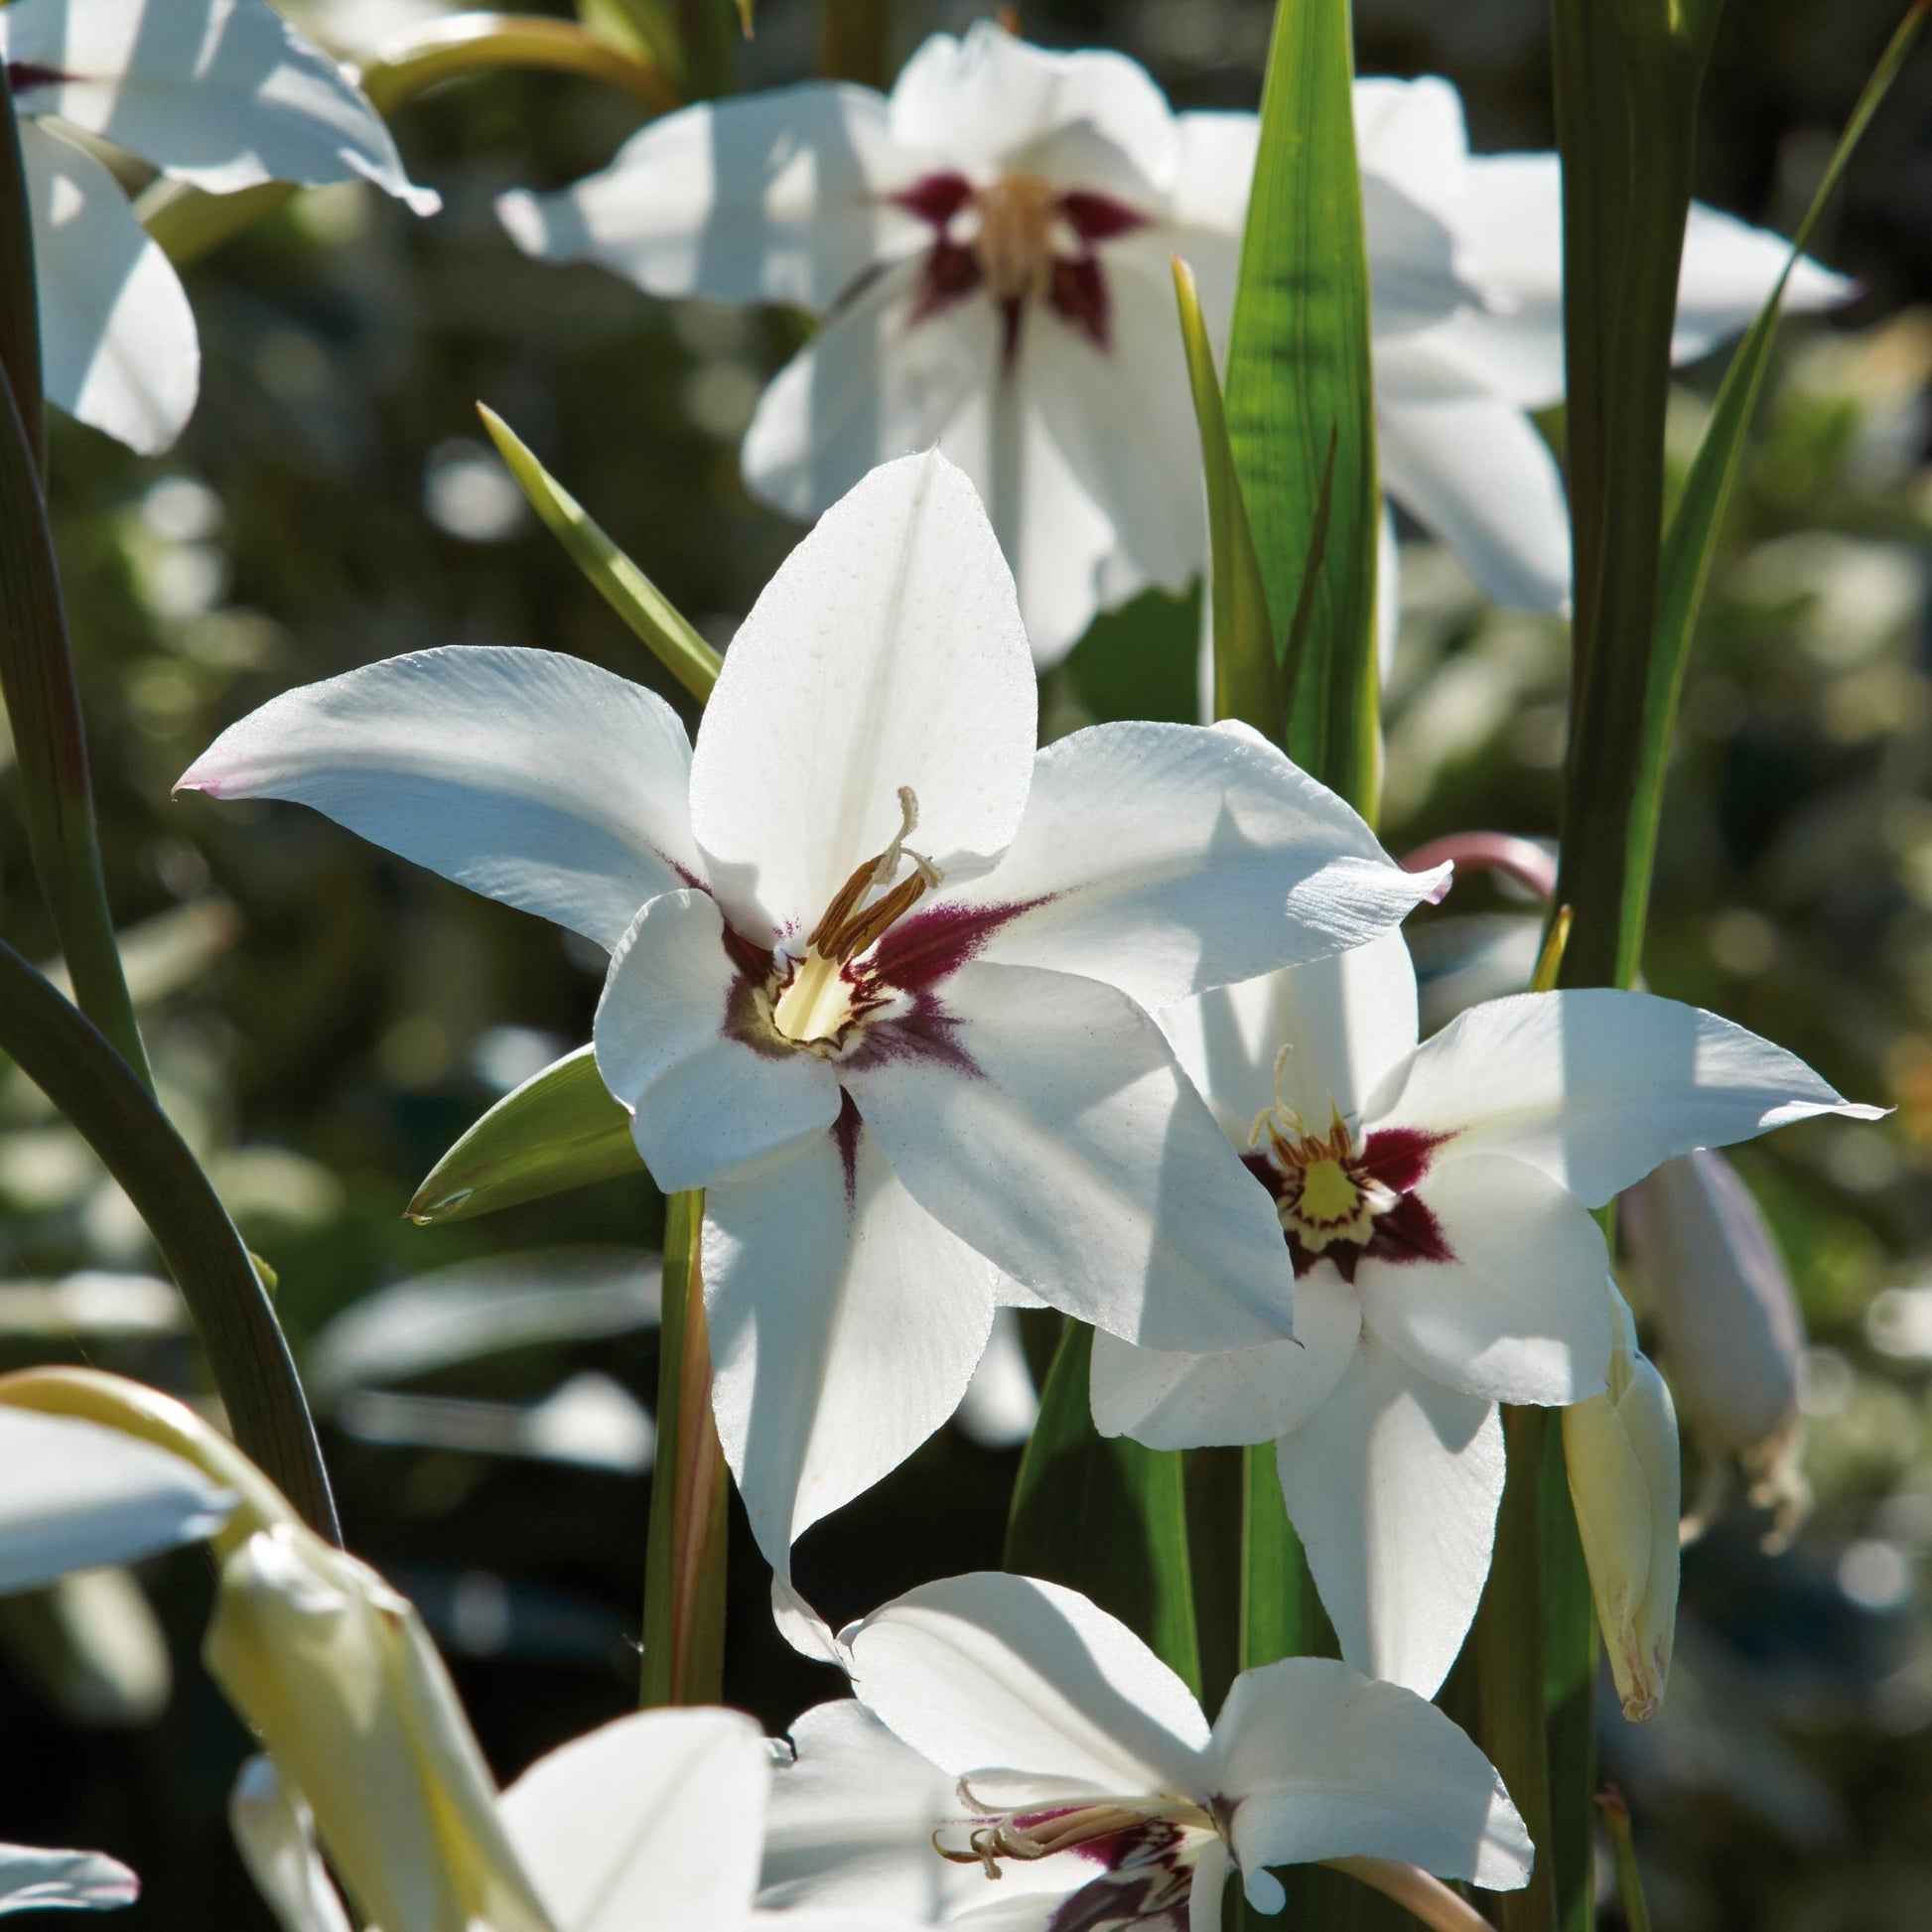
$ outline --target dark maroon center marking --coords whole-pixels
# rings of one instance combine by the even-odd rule
[[[5,64],[6,78],[10,93],[16,97],[38,88],[63,85],[79,77],[72,74],[42,64],[26,61],[14,61]]]
[[[1161,1932],[1187,1932],[1195,1864],[1184,1832],[1164,1820],[1151,1822],[1081,1844],[1073,1855],[1102,1863],[1104,1871],[1061,1903],[1048,1922],[1048,1932],[1135,1932],[1139,1928],[1154,1928]]]
[[[1298,1280],[1321,1261],[1328,1260],[1351,1286],[1364,1256],[1395,1265],[1423,1262],[1444,1263],[1455,1260],[1436,1215],[1413,1191],[1430,1170],[1432,1153],[1449,1138],[1413,1129],[1391,1128],[1372,1132],[1360,1150],[1344,1161],[1344,1172],[1357,1186],[1378,1187],[1396,1196],[1391,1204],[1373,1215],[1370,1234],[1364,1242],[1337,1235],[1320,1250],[1310,1248],[1285,1218],[1284,1233]],[[1264,1153],[1254,1151],[1243,1156],[1244,1164],[1281,1206],[1299,1201],[1300,1173],[1286,1173]]]

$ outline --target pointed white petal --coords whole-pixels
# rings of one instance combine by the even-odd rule
[[[1014,1305],[1007,1302],[996,1308],[989,1343],[967,1389],[956,1419],[962,1434],[982,1448],[1013,1449],[1024,1447],[1038,1417],[1038,1398]],[[1011,1278],[1002,1278],[1002,1290]]]
[[[1486,596],[1508,607],[1559,612],[1570,596],[1570,552],[1567,500],[1553,455],[1527,414],[1508,402],[1475,398],[1384,401],[1378,406],[1378,445],[1385,486],[1399,504],[1447,542]]]
[[[429,214],[438,198],[410,185],[384,122],[338,65],[290,28],[264,0],[16,0],[0,27],[0,55],[61,76],[21,94],[24,113],[55,115],[213,194],[229,193],[274,179],[309,186],[365,179]]]
[[[351,1923],[317,1845],[313,1814],[305,1798],[282,1783],[270,1758],[260,1755],[245,1760],[231,1793],[228,1810],[231,1833],[253,1883],[285,1932],[352,1932]]]
[[[1700,204],[1693,205],[1687,226],[1673,356],[1679,362],[1695,359],[1754,322],[1789,258],[1790,244],[1786,238]],[[1854,282],[1804,258],[1794,270],[1782,303],[1785,313],[1825,310],[1846,302],[1857,292]]]
[[[708,1191],[704,1267],[719,1433],[761,1551],[781,1575],[789,1572],[789,1546],[808,1526],[870,1487],[897,1466],[955,1411],[988,1340],[995,1293],[994,1268],[930,1217],[895,1178],[870,1132],[826,1133]]]
[[[1288,1512],[1308,1551],[1311,1572],[1350,1665],[1432,1697],[1460,1649],[1487,1575],[1505,1468],[1500,1419],[1492,1403],[1442,1387],[1365,1332],[1348,1372],[1313,1420],[1277,1443],[1277,1462]]]
[[[1091,980],[1025,968],[968,964],[941,982],[934,1026],[945,1051],[883,1052],[845,1062],[846,1084],[902,1182],[930,1213],[1052,1306],[1150,1347],[1225,1349],[1280,1337],[1289,1330],[1289,1305],[1280,1229],[1267,1192],[1255,1184],[1146,1015],[1116,990]]]
[[[728,1172],[830,1127],[840,1112],[842,1094],[830,1063],[809,1052],[758,1049],[732,1030],[750,994],[726,945],[724,920],[709,893],[687,890],[663,894],[645,904],[614,954],[593,1032],[598,1070],[614,1096],[631,1113],[636,1146],[658,1186],[667,1191],[701,1187]]]
[[[1483,1148],[1532,1163],[1570,1189],[1587,1206],[1597,1207],[1665,1161],[1699,1147],[1727,1145],[1828,1111],[1872,1120],[1884,1111],[1847,1102],[1797,1057],[1716,1015],[1645,994],[1589,989],[1502,998],[1466,1010],[1386,1079],[1366,1108],[1371,1125],[1392,1124],[1454,1137],[1457,1156]]]
[[[1443,1161],[1418,1185],[1415,1196],[1433,1213],[1451,1259],[1394,1261],[1368,1256],[1356,1271],[1364,1323],[1416,1369],[1455,1389],[1493,1401],[1556,1407],[1601,1393],[1609,1370],[1611,1335],[1603,1287],[1609,1260],[1594,1220],[1565,1188],[1526,1163],[1489,1154]]]
[[[1028,794],[1035,730],[1036,691],[1011,577],[968,479],[932,452],[883,467],[831,508],[773,576],[738,633],[706,710],[691,769],[691,819],[716,891],[747,932],[762,913],[773,928],[808,931],[857,866],[883,852],[901,827],[900,787],[916,793],[919,825],[908,843],[946,870],[981,867],[1009,843]]]
[[[696,1926],[731,1932],[745,1923],[756,1883],[769,1767],[768,1750],[756,1721],[734,1711],[671,1709],[637,1713],[582,1735],[534,1763],[499,1799],[500,1818],[558,1932],[691,1932]]]
[[[1293,1657],[1238,1676],[1216,1723],[1214,1735],[1225,1765],[1222,1795],[1234,1801],[1229,1837],[1244,1868],[1354,1856],[1396,1860],[1447,1877],[1469,1879],[1489,1889],[1513,1889],[1526,1882],[1534,1854],[1527,1832],[1495,1770],[1451,1720],[1407,1688],[1368,1679],[1342,1662]]]
[[[1331,1268],[1320,1268],[1294,1285],[1295,1339],[1208,1355],[1173,1354],[1139,1348],[1102,1331],[1094,1337],[1090,1400],[1096,1428],[1105,1436],[1125,1435],[1158,1449],[1257,1444],[1278,1438],[1301,1426],[1327,1400],[1352,1358],[1362,1322],[1358,1298]],[[1292,1268],[1284,1250],[1284,1276]]]
[[[1354,1117],[1385,1075],[1414,1051],[1418,1035],[1418,1000],[1415,974],[1406,941],[1398,929],[1377,939],[1309,963],[1204,993],[1157,1016],[1183,1068],[1209,1101],[1238,1145],[1244,1145],[1258,1116],[1282,1100],[1318,1130],[1325,1130],[1331,1108]]]
[[[40,1588],[69,1572],[134,1561],[215,1533],[235,1500],[183,1458],[120,1432],[73,1418],[0,1407],[0,1594]]]
[[[102,1854],[0,1844],[0,1914],[53,1908],[102,1910],[134,1904],[139,1894],[139,1878],[130,1868]]]
[[[1093,50],[1061,54],[1027,45],[990,22],[980,22],[961,39],[936,34],[921,46],[903,68],[889,99],[893,136],[903,147],[944,156],[953,166],[972,171],[1030,171],[1063,179],[1052,167],[1054,145],[1076,130],[1096,135],[1118,156],[1114,177],[1094,180],[1090,154],[1082,185],[1117,189],[1136,180],[1163,189],[1173,181],[1178,161],[1173,115],[1158,86],[1138,64],[1117,53]]]
[[[1083,974],[1119,987],[1151,1009],[1171,1005],[1204,988],[1240,980],[1374,940],[1441,888],[1443,875],[1406,874],[1384,855],[1370,830],[1347,805],[1246,727],[1124,722],[1092,727],[1056,741],[1039,753],[1026,812],[1012,846],[988,876],[946,896],[948,903],[1002,913],[978,951],[985,961]]]
[[[1200,1793],[1210,1729],[1188,1688],[1131,1630],[1074,1590],[1028,1578],[983,1572],[923,1586],[891,1602],[846,1632],[856,1694],[898,1737],[957,1779],[986,1771],[1056,1783],[1097,1795],[1194,1795]]]
[[[858,85],[807,83],[694,106],[656,120],[627,142],[607,169],[555,195],[508,194],[496,205],[503,223],[524,252],[554,260],[594,259],[660,296],[699,295],[727,302],[776,302],[824,310],[873,263],[915,251],[931,236],[929,226],[897,207],[890,197],[928,172],[916,156],[894,146],[882,96]]]
[[[74,144],[24,119],[19,125],[38,274],[38,302],[47,397],[58,406],[145,456],[172,446],[193,412],[199,386],[200,350],[194,316],[172,265],[140,224],[119,186],[101,163]]]
[[[267,796],[311,805],[370,841],[474,890],[562,924],[615,948],[644,901],[701,877],[703,865],[691,838],[685,795],[691,754],[676,713],[657,695],[580,659],[529,649],[458,645],[411,653],[285,693],[227,730],[177,784],[219,797]]]

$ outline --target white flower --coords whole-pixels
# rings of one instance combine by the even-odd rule
[[[1226,335],[1258,138],[1254,114],[1174,112],[1143,69],[1114,52],[1046,53],[982,22],[961,40],[934,36],[910,59],[889,97],[852,85],[806,84],[687,109],[646,126],[603,172],[555,196],[506,195],[498,210],[519,246],[548,260],[595,259],[657,295],[797,304],[825,316],[824,328],[767,389],[743,447],[747,485],[782,511],[813,517],[880,461],[936,443],[975,479],[1018,578],[1028,628],[1042,667],[1063,657],[1096,615],[1150,584],[1184,589],[1207,555],[1197,443],[1168,262],[1177,252],[1194,266],[1211,331]],[[1356,105],[1370,272],[1382,476],[1393,498],[1454,547],[1487,593],[1507,603],[1561,609],[1569,590],[1567,522],[1559,471],[1527,412],[1563,398],[1557,156],[1470,157],[1455,90],[1431,80],[1358,82]],[[1784,243],[1700,207],[1687,246],[1679,356],[1697,355],[1752,318],[1784,262]],[[1806,264],[1787,296],[1799,308],[1840,300],[1848,285]]]
[[[289,28],[263,0],[17,0],[0,10],[0,66],[18,111],[35,251],[45,382],[50,401],[144,454],[166,450],[187,424],[199,387],[200,352],[192,311],[172,265],[140,224],[114,177],[64,125],[134,154],[169,177],[220,195],[276,180],[309,186],[365,179],[427,214],[438,205],[435,196],[410,185],[384,123],[337,65]]]
[[[794,1726],[795,1761],[774,1778],[760,1898],[767,1904],[873,1910],[1028,1932],[1058,1926],[1218,1929],[1224,1879],[1232,1863],[1259,1911],[1280,1911],[1284,1891],[1267,1866],[1348,1858],[1396,1861],[1499,1890],[1523,1885],[1534,1853],[1497,1774],[1450,1720],[1413,1694],[1330,1660],[1287,1659],[1237,1677],[1212,1727],[1188,1688],[1126,1627],[1073,1590],[1024,1578],[984,1573],[921,1587],[847,1629],[838,1643],[858,1701],[817,1707]]]
[[[102,1854],[0,1844],[0,1915],[43,1909],[106,1910],[132,1904],[139,1895],[139,1880],[131,1869]]]
[[[1498,1404],[1571,1405],[1602,1392],[1612,1363],[1605,1246],[1589,1213],[1664,1160],[1827,1111],[1871,1117],[1876,1110],[1850,1105],[1793,1056],[1718,1017],[1647,995],[1599,990],[1521,995],[1472,1007],[1419,1047],[1415,976],[1399,933],[1349,954],[1205,996],[1161,1017],[1182,1062],[1249,1153],[1249,1167],[1274,1199],[1296,1280],[1296,1340],[1225,1354],[1163,1354],[1097,1336],[1092,1371],[1096,1424],[1161,1448],[1274,1440],[1284,1496],[1346,1658],[1370,1673],[1433,1695],[1458,1651],[1487,1573],[1504,1468]]]
[[[1374,937],[1442,883],[1396,870],[1355,815],[1249,731],[1123,723],[1075,734],[1035,755],[1036,690],[1009,575],[969,483],[930,455],[883,468],[834,507],[779,570],[734,641],[693,749],[661,699],[588,664],[543,652],[476,648],[426,651],[285,695],[227,732],[181,782],[219,795],[295,798],[446,876],[573,927],[614,952],[594,1034],[598,1063],[661,1187],[708,1189],[703,1259],[720,1432],[763,1551],[782,1574],[795,1536],[883,1476],[953,1412],[985,1347],[997,1295],[1032,1297],[1155,1347],[1239,1346],[1290,1331],[1277,1226],[1146,1011],[1200,989]]]

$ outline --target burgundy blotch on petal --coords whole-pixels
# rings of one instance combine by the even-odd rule
[[[16,97],[41,87],[57,86],[77,80],[79,76],[39,63],[19,61],[7,63],[5,69],[9,92]]]

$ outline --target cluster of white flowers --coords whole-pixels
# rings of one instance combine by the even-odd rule
[[[1822,1112],[1861,1113],[1791,1055],[1715,1016],[1635,992],[1535,992],[1484,1003],[1423,1042],[1402,919],[1449,881],[1398,868],[1357,813],[1245,727],[1110,723],[1036,749],[1036,680],[1111,603],[1197,576],[1206,551],[1196,447],[1166,259],[1185,255],[1225,329],[1257,138],[1251,114],[1174,114],[1147,74],[1118,54],[1044,54],[991,26],[925,44],[890,93],[816,84],[687,109],[651,124],[595,180],[500,207],[525,250],[605,261],[655,294],[803,305],[826,324],[767,390],[743,452],[752,489],[814,523],[731,644],[695,742],[655,694],[581,661],[534,649],[433,648],[286,693],[225,732],[180,781],[214,798],[282,798],[609,950],[595,1058],[660,1187],[705,1190],[702,1264],[718,1432],[790,1630],[848,1673],[853,1699],[808,1711],[776,1763],[749,1718],[693,1711],[625,1719],[547,1757],[498,1799],[414,1613],[361,1566],[205,1472],[99,1426],[0,1409],[0,1585],[214,1534],[224,1574],[207,1662],[270,1752],[236,1794],[237,1836],[290,1932],[347,1924],[313,1838],[385,1932],[648,1932],[784,1915],[799,1926],[1216,1927],[1231,1867],[1260,1911],[1284,1902],[1271,1865],[1388,1860],[1496,1889],[1525,1883],[1534,1848],[1494,1769],[1429,1699],[1458,1653],[1487,1574],[1504,1470],[1498,1404],[1563,1406],[1626,1705],[1655,1706],[1675,1555],[1613,1587],[1623,1518],[1641,1490],[1645,1563],[1676,1534],[1656,1452],[1669,1408],[1613,1295],[1595,1211],[1664,1163]],[[1094,1422],[1159,1449],[1274,1443],[1284,1497],[1346,1660],[1287,1659],[1240,1676],[1216,1721],[1125,1626],[1065,1588],[987,1574],[923,1586],[833,1637],[791,1587],[794,1541],[899,1464],[957,1410],[1001,1306],[1053,1310],[1094,1326]],[[193,328],[178,286],[100,166],[41,118],[72,124],[208,189],[362,177],[422,206],[366,102],[256,0],[19,0],[0,14],[0,55],[25,125],[52,396],[140,448],[166,441],[193,401]],[[1556,159],[1470,156],[1449,87],[1364,80],[1356,100],[1371,260],[1381,471],[1394,501],[1447,539],[1496,598],[1556,610],[1570,574],[1559,473],[1527,412],[1562,397]],[[1782,243],[1700,209],[1689,233],[1679,350],[1693,355],[1750,318],[1782,265]],[[73,1853],[0,1858],[0,1903],[117,1903],[125,1876]],[[1805,264],[1791,293],[1818,306],[1843,284]]]

